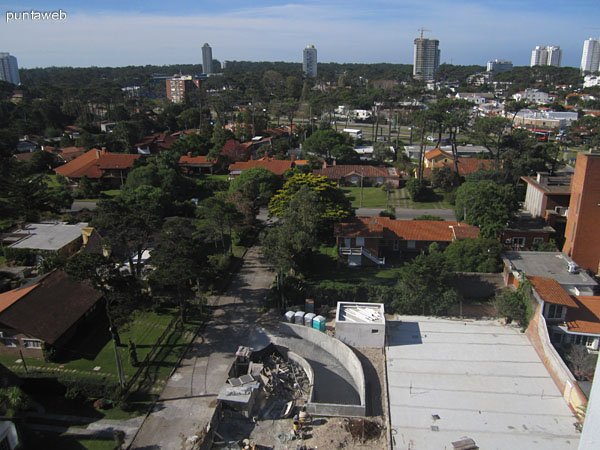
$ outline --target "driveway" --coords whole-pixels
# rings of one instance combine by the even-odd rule
[[[452,443],[469,437],[482,449],[566,450],[577,449],[580,437],[573,425],[576,420],[525,334],[514,328],[504,326],[495,321],[449,320],[429,317],[401,316],[388,323],[387,369],[388,373],[390,410],[395,449],[423,450],[452,448]]]
[[[151,414],[147,417],[133,442],[131,448],[144,449],[191,449],[196,435],[206,428],[212,418],[217,402],[216,397],[227,378],[227,374],[239,345],[248,345],[251,334],[259,326],[264,325],[265,315],[259,312],[260,303],[266,294],[274,278],[274,274],[260,256],[260,246],[254,246],[245,254],[243,266],[234,277],[226,295],[215,298],[212,303],[215,307],[211,320],[186,353],[179,367],[167,383]]]

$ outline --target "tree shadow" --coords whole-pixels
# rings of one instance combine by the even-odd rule
[[[90,323],[84,328],[79,329],[65,345],[61,347],[56,359],[56,363],[66,363],[80,359],[84,359],[92,361],[96,359],[99,354],[111,339],[110,333],[108,330],[108,323],[107,319],[98,317],[99,319]]]

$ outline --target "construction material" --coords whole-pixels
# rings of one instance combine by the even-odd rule
[[[344,427],[352,436],[353,440],[359,441],[363,444],[370,440],[378,439],[382,433],[383,427],[379,422],[366,419],[348,419],[345,423]]]

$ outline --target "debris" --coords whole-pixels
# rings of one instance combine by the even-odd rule
[[[377,439],[379,438],[382,432],[382,426],[378,422],[366,419],[348,419],[345,424],[345,428],[351,435],[353,439],[364,443],[370,440]]]
[[[477,450],[480,448],[474,443],[476,442],[472,439],[466,437],[458,441],[452,442],[453,448],[455,450]]]
[[[282,417],[284,418],[288,418],[292,416],[294,408],[295,403],[292,399],[292,401],[287,402],[285,410],[283,412]]]

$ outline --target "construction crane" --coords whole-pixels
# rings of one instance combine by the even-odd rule
[[[420,39],[423,40],[423,34],[426,30],[428,32],[432,31],[428,29],[424,29],[422,26],[421,28],[416,31],[420,31]]]

